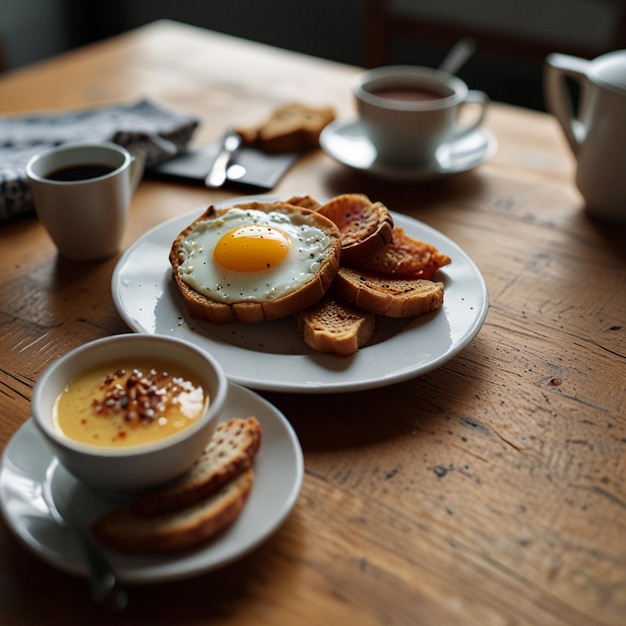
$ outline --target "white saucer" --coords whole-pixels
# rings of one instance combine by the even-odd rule
[[[469,171],[491,158],[497,150],[497,142],[494,136],[484,128],[480,128],[458,140],[444,144],[439,148],[432,162],[420,167],[403,167],[386,164],[378,159],[376,149],[366,135],[359,120],[336,120],[325,127],[320,137],[320,145],[327,154],[342,164],[375,177],[398,182],[416,182],[428,180],[447,175]]]
[[[182,230],[204,211],[205,207],[189,213],[177,216],[158,225],[135,241],[120,258],[113,272],[111,285],[113,301],[119,313],[128,326],[136,332],[174,336],[191,342],[215,355],[230,381],[255,389],[303,393],[331,393],[353,391],[389,385],[429,372],[445,363],[468,345],[480,330],[488,311],[489,299],[484,278],[472,260],[459,246],[437,230],[410,217],[392,212],[394,222],[411,236],[430,243],[452,258],[452,263],[441,269],[436,278],[445,284],[444,304],[440,310],[417,318],[403,319],[379,318],[373,339],[350,358],[316,352],[304,345],[293,316],[259,324],[213,324],[190,317],[173,277],[168,255],[173,241]],[[232,206],[243,198],[217,203],[218,207]],[[276,200],[277,196],[265,195],[253,199]]]
[[[263,442],[253,465],[255,480],[249,500],[237,520],[224,532],[207,544],[175,555],[133,556],[107,552],[121,583],[149,583],[182,579],[217,569],[245,555],[267,539],[285,520],[297,501],[304,475],[302,452],[297,437],[288,421],[275,407],[253,392],[231,383],[222,420],[238,417],[256,416],[262,426]],[[31,418],[17,431],[5,447],[0,464],[0,505],[7,523],[19,540],[34,554],[59,569],[78,576],[87,576],[87,570],[79,543],[72,533],[53,520],[57,510],[72,510],[78,521],[85,526],[115,505],[81,484],[60,465],[34,424]]]

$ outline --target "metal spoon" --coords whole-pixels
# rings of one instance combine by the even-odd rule
[[[119,585],[114,570],[103,549],[91,535],[88,530],[66,505],[53,497],[50,487],[52,481],[48,480],[44,489],[44,498],[47,502],[49,512],[56,523],[79,540],[87,561],[89,575],[88,580],[91,600],[109,611],[114,612],[122,610],[128,604],[128,595],[126,590]]]
[[[118,612],[125,608],[128,603],[128,594],[125,588],[119,585],[113,568],[100,547],[87,531],[81,527],[75,526],[74,530],[79,534],[89,566],[89,587],[91,600],[112,612]]]
[[[210,171],[205,180],[205,186],[213,188],[217,188],[222,186],[226,180],[228,167],[234,153],[241,146],[241,138],[235,131],[228,130],[225,134],[222,140],[221,149]]]
[[[472,38],[466,37],[456,42],[447,54],[438,69],[452,75],[456,74],[459,70],[472,55],[476,48],[476,43]]]

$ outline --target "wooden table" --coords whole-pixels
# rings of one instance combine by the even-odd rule
[[[321,624],[492,625],[617,625],[626,623],[626,257],[626,229],[590,221],[573,184],[573,161],[554,120],[545,115],[494,103],[485,124],[500,141],[497,156],[473,172],[422,185],[395,185],[372,181],[346,169],[318,150],[305,157],[289,172],[276,191],[324,196],[359,191],[444,232],[470,254],[486,278],[491,298],[490,312],[480,334],[460,355],[428,375],[386,388],[334,395],[262,394],[286,414],[302,443],[306,473],[299,502],[283,526],[257,551],[221,570],[182,582],[131,587],[130,603],[116,623],[317,625]],[[169,22],[161,22],[4,76],[0,82],[0,113],[7,114],[88,107],[150,97],[203,119],[195,142],[215,141],[228,124],[253,122],[287,100],[333,105],[341,117],[354,114],[348,82],[359,70]],[[55,358],[87,341],[128,330],[113,306],[109,285],[116,258],[89,267],[63,262],[35,217],[0,226],[1,381],[0,440],[3,446],[30,414],[29,399],[34,381]],[[89,602],[84,581],[57,571],[24,550],[3,523],[0,529],[0,621],[3,625],[108,623]],[[234,194],[145,180],[134,199],[123,247],[167,218]]]

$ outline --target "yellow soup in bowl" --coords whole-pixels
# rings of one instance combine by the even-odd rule
[[[73,379],[58,396],[54,408],[54,420],[57,427],[65,436],[83,443],[102,446],[128,446],[152,442],[175,434],[193,423],[203,415],[209,404],[208,395],[194,374],[175,363],[162,359],[122,359],[106,363],[90,369]]]

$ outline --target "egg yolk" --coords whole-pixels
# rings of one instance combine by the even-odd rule
[[[271,269],[283,261],[291,245],[291,241],[288,235],[273,227],[262,225],[247,225],[232,229],[220,238],[214,250],[214,259],[221,266],[227,269],[240,272],[254,272]]]

